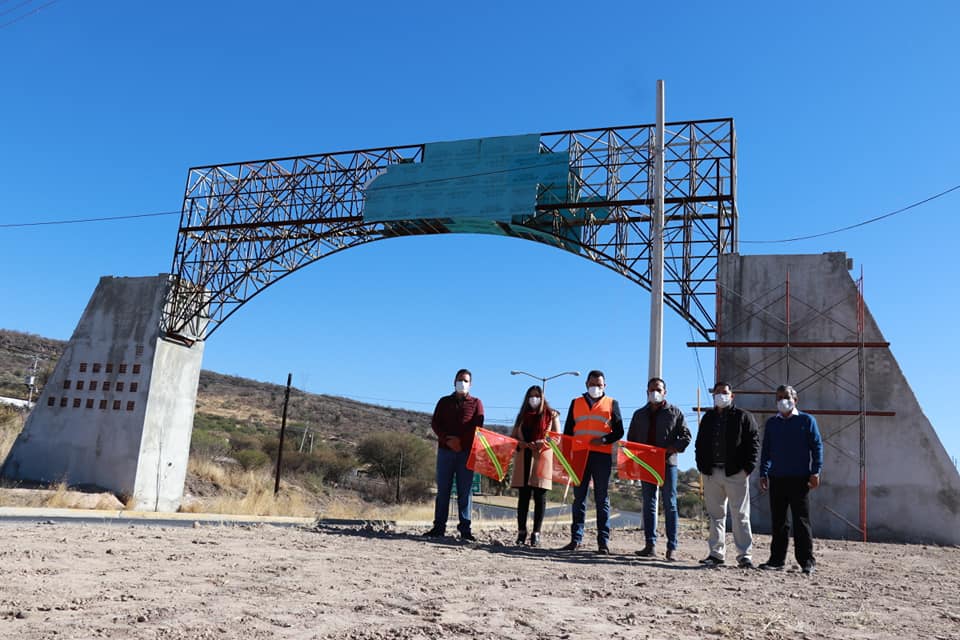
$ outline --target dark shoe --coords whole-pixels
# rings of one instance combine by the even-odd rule
[[[802,569],[802,573],[806,575],[812,575],[815,571],[815,564],[811,563],[807,563],[809,564],[804,565]]]
[[[465,532],[467,533],[461,533],[460,537],[461,541],[470,542],[475,542],[478,540],[469,532]]]
[[[646,545],[643,549],[636,551],[636,555],[646,558],[651,558],[655,556],[655,547],[652,545]]]
[[[518,545],[522,545],[526,542],[527,532],[525,531],[520,531],[517,538],[516,543]]]
[[[755,567],[751,559],[747,557],[743,557],[738,560],[738,567],[742,569],[754,569]]]
[[[672,562],[677,560],[676,555],[676,550],[672,549],[668,549],[666,553],[665,558],[667,561]]]
[[[530,538],[530,547],[539,547],[540,543],[540,532],[534,532]]]
[[[445,536],[445,530],[437,527],[435,527],[430,530],[422,534],[424,537],[431,538],[437,538]]]
[[[772,571],[784,571],[784,564],[775,564],[768,561],[759,565],[759,569],[763,570]]]
[[[723,565],[725,562],[724,560],[711,555],[699,561],[699,563],[709,568],[715,568]]]
[[[563,551],[577,551],[580,547],[582,543],[572,541],[560,549]]]
[[[608,546],[602,544],[598,546],[598,550],[597,553],[601,555],[610,555],[610,551]]]

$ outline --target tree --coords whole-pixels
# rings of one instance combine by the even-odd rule
[[[435,463],[433,446],[419,437],[410,433],[378,432],[364,438],[357,447],[357,456],[360,461],[368,465],[372,474],[380,478],[390,487],[396,487],[399,477],[401,486],[415,489],[416,494],[422,494],[429,485],[435,473]]]

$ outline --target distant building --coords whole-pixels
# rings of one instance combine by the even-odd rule
[[[29,409],[33,407],[35,403],[29,402],[27,400],[5,397],[0,396],[0,404],[9,406],[13,406],[22,409]]]

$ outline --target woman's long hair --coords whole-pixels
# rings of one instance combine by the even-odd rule
[[[538,385],[533,385],[527,389],[515,421],[515,431],[521,430],[524,418],[527,413],[534,412],[540,415],[539,436],[542,437],[549,428],[549,425],[553,418],[553,410],[548,403],[543,395],[543,389]],[[528,400],[533,395],[538,395],[541,399],[540,405],[536,410],[532,410],[529,405]]]

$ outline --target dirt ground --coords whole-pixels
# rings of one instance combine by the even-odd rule
[[[587,552],[567,553],[556,550],[568,540],[560,529],[546,535],[542,549],[512,546],[513,530],[494,529],[478,532],[479,542],[466,545],[452,538],[428,542],[411,529],[394,530],[387,526],[323,526],[307,529],[249,526],[165,527],[123,524],[32,524],[0,522],[0,637],[24,640],[43,638],[318,638],[345,639],[488,638],[960,638],[960,548],[817,541],[818,571],[808,578],[796,568],[782,573],[701,567],[696,561],[707,553],[704,541],[689,531],[683,533],[680,562],[641,559],[633,554],[642,544],[642,531],[615,529],[609,557]],[[765,560],[770,538],[758,535],[755,560]]]

